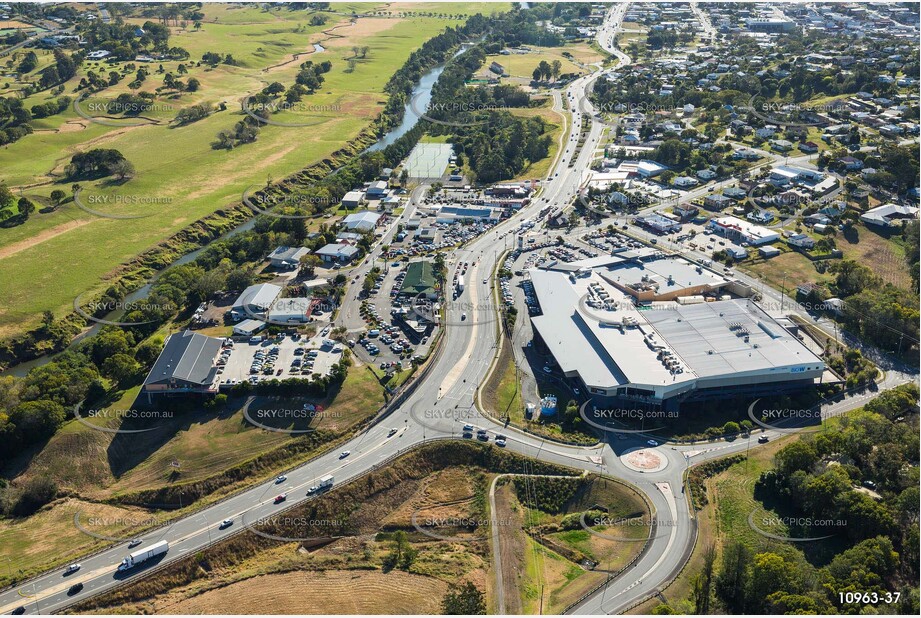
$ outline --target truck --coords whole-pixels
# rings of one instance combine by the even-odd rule
[[[168,542],[164,540],[131,553],[124,559],[118,567],[118,571],[125,571],[131,569],[139,564],[157,556],[167,553],[169,546]]]
[[[464,279],[462,275],[458,275],[457,280],[456,288],[459,293],[462,293],[464,290]]]
[[[318,486],[320,490],[324,490],[332,487],[334,482],[334,477],[331,475],[326,475],[319,480],[319,484]]]

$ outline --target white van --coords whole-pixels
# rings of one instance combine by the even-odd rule
[[[368,332],[368,336],[371,337],[378,337],[380,333],[381,332],[377,329],[373,329]]]

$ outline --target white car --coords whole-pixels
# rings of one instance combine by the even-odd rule
[[[228,519],[223,520],[220,525],[220,529],[224,529],[232,525],[233,524],[233,520],[232,518],[228,518]]]
[[[347,450],[340,453],[339,459],[343,459],[349,456],[350,455],[350,451]]]
[[[64,576],[74,573],[80,569],[82,565],[78,563],[74,563],[67,566],[64,571]]]
[[[275,483],[277,484],[285,482],[287,480],[287,476],[285,475],[281,475],[276,478]]]
[[[659,444],[658,442],[652,439],[651,439],[647,441],[647,444],[651,446],[658,446]]]
[[[388,437],[391,437],[397,433],[398,429],[396,428],[391,428],[388,433]]]
[[[550,367],[546,366],[543,369],[544,372],[549,374],[552,373],[552,369]]]

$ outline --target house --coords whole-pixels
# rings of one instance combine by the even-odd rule
[[[790,141],[783,139],[776,139],[770,141],[770,145],[771,149],[780,152],[788,152],[793,150],[793,145]]]
[[[850,156],[846,156],[839,159],[838,162],[842,164],[846,170],[851,171],[855,171],[860,170],[863,166],[863,162],[860,160]]]
[[[769,223],[774,220],[774,215],[770,212],[766,210],[754,210],[749,213],[746,216],[747,219],[755,223],[764,224]]]
[[[740,201],[746,198],[747,192],[741,188],[735,187],[731,187],[723,190],[722,195],[736,201]]]
[[[271,266],[278,269],[289,270],[297,268],[302,257],[311,253],[306,247],[294,247],[280,246],[269,254],[268,258]]]
[[[349,263],[357,256],[359,252],[358,248],[352,245],[343,243],[339,244],[335,243],[329,243],[314,253],[322,259],[324,263],[341,265]]]
[[[776,131],[776,127],[771,126],[767,126],[762,128],[756,129],[754,132],[758,138],[767,140],[771,138],[775,135]]]
[[[698,181],[694,178],[686,176],[678,176],[672,180],[672,185],[679,188],[687,188],[695,186],[698,184]]]
[[[673,209],[673,213],[683,221],[689,220],[697,216],[700,211],[697,207],[692,204],[688,203],[686,204],[682,204],[676,205]]]
[[[280,286],[268,283],[250,285],[237,298],[230,311],[231,318],[237,322],[244,319],[253,317],[262,318],[280,295],[282,290]]]
[[[766,259],[777,256],[782,252],[778,249],[772,245],[766,245],[768,246],[763,246],[758,249],[760,255]]]
[[[726,254],[736,260],[743,260],[748,257],[748,250],[743,247],[734,245],[730,245],[725,248]]]
[[[372,231],[376,226],[381,215],[370,211],[363,211],[357,213],[349,214],[342,219],[341,224],[343,228],[350,231],[367,232]]]
[[[363,198],[363,193],[360,191],[348,191],[342,199],[342,206],[346,209],[350,210],[359,207]]]
[[[217,374],[216,358],[222,346],[222,339],[206,336],[186,330],[169,336],[166,341],[164,347],[145,380],[142,391],[146,394],[150,403],[153,395],[166,395],[196,393],[208,394],[217,392],[216,378]]]
[[[366,191],[366,196],[370,199],[382,198],[387,195],[388,189],[388,182],[381,180],[371,183],[371,184]]]
[[[696,176],[700,179],[706,181],[716,178],[717,174],[713,170],[707,169],[703,169],[696,172]]]
[[[704,201],[704,205],[707,209],[715,211],[720,211],[729,206],[733,202],[730,198],[721,194],[716,194],[705,197]]]
[[[917,219],[919,211],[918,207],[898,205],[890,203],[869,210],[861,215],[860,218],[866,224],[884,227],[894,227],[900,225],[903,220]]]
[[[752,161],[760,159],[761,155],[756,150],[747,148],[740,148],[733,152],[732,158],[736,160],[743,160]]]
[[[787,243],[794,247],[805,249],[811,249],[814,247],[815,243],[814,239],[807,235],[802,233],[796,233],[787,238]]]
[[[798,149],[804,153],[810,154],[818,152],[819,146],[811,141],[806,141],[798,145]]]
[[[494,73],[501,76],[506,72],[503,66],[497,62],[493,61],[489,66],[489,70]]]

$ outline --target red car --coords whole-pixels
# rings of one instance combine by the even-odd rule
[[[275,497],[274,503],[275,502],[277,504],[285,501],[287,497],[287,493],[283,493]]]

